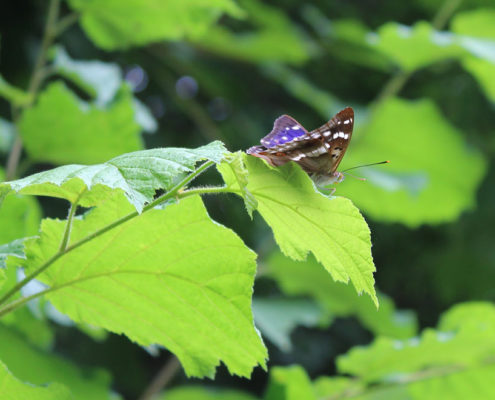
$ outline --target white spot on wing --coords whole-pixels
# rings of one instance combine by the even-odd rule
[[[336,132],[333,136],[334,139],[337,139],[339,136],[338,132],[337,134]]]
[[[292,130],[299,130],[300,128],[300,126],[298,125],[296,125],[292,127]]]
[[[332,134],[331,133],[330,131],[324,131],[323,134],[326,138],[327,137]]]

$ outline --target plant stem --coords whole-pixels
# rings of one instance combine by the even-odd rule
[[[71,203],[67,220],[66,227],[59,249],[59,252],[64,252],[66,249],[70,238],[70,234],[74,215],[77,208],[77,200],[75,203]]]
[[[462,2],[462,0],[446,0],[436,14],[433,19],[432,24],[435,29],[440,30],[444,28],[451,17],[455,11],[459,6]]]
[[[49,4],[48,13],[41,45],[28,86],[28,92],[31,96],[32,102],[22,107],[23,108],[29,107],[35,99],[36,94],[44,79],[42,71],[46,61],[47,52],[57,34],[55,27],[57,22],[60,6],[60,0],[51,0]],[[16,138],[8,158],[6,168],[6,181],[11,180],[15,177],[17,168],[22,151],[22,140],[17,132]],[[13,114],[18,115],[17,109]],[[14,122],[17,122],[17,118],[14,118]]]
[[[0,306],[29,282],[43,272],[62,256],[103,234],[135,217],[139,215],[138,211],[134,211],[78,241],[70,246],[65,246],[63,249],[61,244],[59,251],[38,268],[19,282],[2,297],[0,299]],[[207,161],[192,173],[187,176],[173,187],[173,188],[144,207],[142,211],[143,213],[151,209],[173,197],[185,197],[190,194],[184,195],[184,193],[190,193],[192,190],[184,192],[181,196],[179,190],[184,187],[194,179],[214,164],[214,161]],[[25,303],[18,300],[8,304],[0,310],[0,316],[6,313],[7,308],[9,312]],[[30,299],[40,296],[56,288],[50,288],[30,296]],[[73,214],[76,208],[71,206],[72,217],[69,212],[69,218],[73,219]],[[66,226],[66,233],[69,235],[67,231],[72,224]],[[199,191],[192,194],[200,194],[201,190],[197,190]],[[65,240],[65,234],[62,242],[62,244]]]
[[[139,400],[149,400],[153,398],[153,396],[162,391],[164,387],[166,387],[179,370],[181,366],[179,361],[176,356],[172,355],[163,366],[140,397],[139,396]]]

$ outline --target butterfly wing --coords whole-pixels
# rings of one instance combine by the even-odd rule
[[[352,137],[354,118],[354,112],[351,107],[347,107],[338,113],[324,125],[317,129],[311,132],[311,134],[318,133],[321,138],[323,138],[324,145],[327,149],[327,153],[329,158],[328,167],[327,171],[330,175],[334,173],[338,167],[346,151]]]
[[[275,120],[273,130],[261,140],[261,144],[267,148],[275,150],[278,148],[284,148],[293,141],[296,141],[300,138],[304,137],[308,132],[293,118],[287,115],[282,115]]]
[[[286,115],[279,117],[275,122],[273,130],[261,140],[261,146],[255,146],[247,150],[247,153],[264,159],[272,165],[279,166],[291,161],[295,161],[307,172],[313,175],[332,177],[344,155],[352,135],[354,116],[352,108],[348,107],[338,113],[329,121],[318,129],[308,132],[294,119]]]

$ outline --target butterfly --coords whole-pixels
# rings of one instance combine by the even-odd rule
[[[276,119],[272,131],[261,140],[261,145],[250,147],[246,152],[251,155],[264,159],[272,166],[279,166],[291,161],[298,163],[310,176],[318,186],[324,186],[333,183],[342,181],[344,177],[342,173],[336,171],[346,151],[352,136],[354,119],[354,112],[352,108],[348,107],[339,112],[325,124],[318,128],[309,132],[293,118],[287,115],[283,115]]]

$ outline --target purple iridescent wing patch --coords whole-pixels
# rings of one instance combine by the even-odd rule
[[[278,118],[274,121],[274,126],[271,132],[261,140],[261,144],[267,148],[277,147],[278,146],[290,142],[296,138],[307,134],[307,132],[296,120],[291,117],[287,115],[283,115]]]

